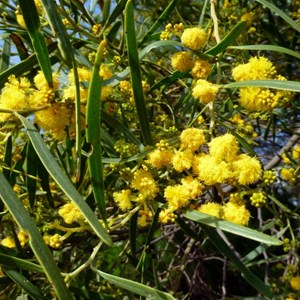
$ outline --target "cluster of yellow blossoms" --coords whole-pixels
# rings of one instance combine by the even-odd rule
[[[58,74],[52,73],[53,81],[53,87],[49,86],[42,72],[39,72],[34,78],[34,85],[25,77],[17,78],[13,75],[10,76],[4,87],[0,96],[0,109],[12,111],[26,111],[35,112],[35,123],[48,132],[56,139],[60,140],[64,138],[67,131],[69,136],[73,137],[75,133],[75,107],[74,103],[75,95],[75,86],[73,70],[68,74],[69,83],[60,89],[61,85],[59,81]],[[85,108],[88,96],[88,85],[91,80],[91,70],[84,68],[77,68],[80,85],[80,95],[82,118],[82,128],[84,128],[84,124]],[[106,79],[112,76],[110,69],[104,64],[100,70],[100,76]],[[101,95],[101,101],[111,93],[112,86],[104,86]],[[0,122],[5,122],[12,118],[11,114],[2,112],[0,115]],[[57,95],[60,98],[56,99]]]
[[[132,208],[132,203],[135,202],[147,209],[148,205],[153,201],[160,191],[159,177],[157,181],[152,174],[151,167],[156,174],[159,169],[168,170],[167,172],[175,172],[180,179],[180,183],[165,186],[163,193],[166,200],[166,208],[161,211],[160,216],[160,221],[164,223],[174,220],[175,216],[174,212],[179,209],[186,207],[194,200],[198,199],[204,192],[212,186],[223,184],[240,185],[248,185],[257,182],[261,177],[262,171],[260,163],[257,158],[244,154],[239,153],[239,146],[235,137],[231,134],[227,134],[214,138],[207,144],[204,131],[197,128],[189,128],[182,131],[180,138],[180,145],[179,149],[172,149],[168,143],[163,140],[158,143],[156,148],[148,154],[148,158],[145,162],[145,167],[135,171],[130,184],[131,189],[126,189],[113,194],[114,199],[118,206],[123,210],[127,210]],[[199,210],[212,211],[206,207],[217,207],[218,212],[217,216],[243,225],[247,225],[250,215],[243,200],[237,201],[236,197],[221,207],[216,203],[206,204]],[[209,152],[205,151],[208,145]],[[232,217],[235,215],[240,217]]]
[[[286,181],[292,185],[294,185],[298,182],[299,182],[300,177],[299,172],[299,168],[298,166],[300,162],[300,145],[296,145],[290,152],[291,153],[284,153],[282,157],[285,164],[281,169],[280,171],[280,175],[282,179]]]
[[[239,99],[240,105],[249,110],[256,111],[270,111],[279,106],[281,106],[290,101],[291,96],[291,92],[279,90],[273,90],[268,88],[254,87],[246,87],[240,89],[240,97]],[[251,57],[248,63],[239,65],[232,70],[232,75],[235,81],[254,80],[268,80],[272,79],[281,80],[286,80],[286,78],[280,75],[278,75],[276,70],[272,63],[267,58],[263,57]]]

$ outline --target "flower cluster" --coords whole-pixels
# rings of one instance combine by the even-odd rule
[[[277,90],[273,90],[268,88],[254,87],[246,87],[240,89],[240,96],[239,101],[242,106],[247,109],[253,111],[270,111],[277,107],[281,106],[290,101],[292,94],[287,91]],[[232,75],[235,81],[254,80],[267,80],[271,79],[282,80],[286,80],[286,78],[278,74],[274,66],[271,61],[264,57],[251,57],[248,63],[239,65],[232,70]]]

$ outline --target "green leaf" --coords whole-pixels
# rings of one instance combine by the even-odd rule
[[[25,276],[13,269],[8,268],[4,268],[4,273],[14,281],[19,287],[23,289],[34,299],[39,300],[46,299],[43,295],[40,289],[39,289],[28,280]]]
[[[51,0],[41,0],[43,6],[47,15],[49,23],[55,37],[57,38],[58,42],[58,47],[63,58],[65,63],[70,67],[72,66],[74,60],[73,49],[67,33],[65,27],[62,22],[61,18],[57,12],[57,4]],[[25,1],[26,3],[26,0],[22,0]]]
[[[88,159],[88,163],[90,176],[92,181],[93,193],[101,215],[105,223],[106,221],[106,210],[104,188],[102,159],[101,136],[101,106],[101,93],[103,82],[103,78],[99,75],[101,63],[102,63],[103,55],[106,44],[106,39],[100,43],[97,52],[95,62],[92,73],[92,77],[89,88],[88,93],[87,109],[86,118],[86,141],[92,145],[92,152]]]
[[[118,16],[122,14],[125,6],[127,2],[127,0],[119,0],[117,4],[114,9],[111,13],[109,17],[107,19],[103,27],[103,30],[108,28],[116,19]]]
[[[206,234],[212,242],[222,254],[230,260],[239,270],[247,282],[253,286],[258,292],[271,299],[273,295],[269,286],[268,286],[260,279],[245,266],[240,260],[233,250],[227,244],[216,231],[210,228],[206,227],[207,228],[203,228]]]
[[[27,146],[26,163],[26,184],[28,196],[28,199],[31,207],[33,207],[34,206],[36,191],[37,184],[35,179],[28,175],[36,176],[37,174],[37,170],[38,164],[35,162],[39,159],[38,158],[31,143],[29,141]]]
[[[71,293],[66,286],[64,281],[48,247],[45,244],[36,225],[33,221],[28,213],[23,206],[21,201],[16,195],[2,173],[0,173],[0,196],[2,200],[5,204],[11,214],[21,229],[27,232],[29,236],[29,242],[34,253],[38,260],[42,266],[50,282],[52,283],[57,295],[59,299],[63,300],[72,299]]]
[[[143,93],[141,73],[138,52],[136,39],[133,6],[132,1],[129,0],[126,5],[125,10],[125,22],[126,40],[128,56],[131,77],[131,81],[132,85],[134,98],[136,106],[139,123],[143,140],[146,145],[152,145],[152,140],[149,121],[147,114],[146,106]]]
[[[44,273],[44,271],[42,267],[41,266],[26,260],[15,257],[8,255],[0,253],[0,265],[3,266],[12,267],[29,271]]]
[[[233,88],[254,87],[259,87],[275,89],[283,90],[287,90],[296,92],[300,92],[300,82],[295,81],[277,80],[247,80],[243,81],[240,81],[227,84],[222,86],[224,88]]]
[[[106,280],[115,285],[121,288],[123,288],[136,294],[145,297],[150,300],[150,299],[157,300],[176,300],[173,296],[169,294],[147,286],[143,284],[130,280],[120,277],[109,274],[93,268],[93,270]]]
[[[35,150],[41,161],[49,173],[55,181],[64,192],[74,203],[81,212],[87,221],[94,231],[106,244],[111,245],[112,243],[110,236],[100,223],[96,216],[75,188],[58,164],[40,135],[37,129],[24,117],[18,114],[16,115],[21,121],[23,125],[26,129],[27,134]]]
[[[33,0],[19,0],[20,9],[21,9],[27,29],[35,51],[39,64],[50,87],[53,85],[52,80],[52,73],[51,64],[48,51],[44,37],[40,30],[41,26],[38,13],[35,4]]]
[[[145,35],[139,44],[140,45],[141,45],[154,33],[169,16],[172,11],[176,6],[180,0],[172,0],[162,13],[149,30]]]
[[[292,27],[299,32],[300,32],[300,27],[297,23],[281,10],[277,7],[271,3],[265,0],[255,0],[258,2],[267,7],[272,11],[277,14],[283,19]]]
[[[264,51],[273,51],[289,55],[297,58],[300,59],[300,54],[297,52],[287,48],[275,45],[244,45],[240,46],[231,46],[228,48],[233,49],[245,50]]]
[[[205,54],[215,56],[221,52],[227,49],[229,45],[233,44],[240,34],[244,31],[246,27],[246,22],[244,21],[242,21],[237,24],[234,27],[221,41],[212,48],[206,51]]]
[[[244,226],[239,225],[234,223],[222,220],[207,214],[205,214],[195,210],[189,210],[184,213],[185,217],[196,222],[220,229],[224,231],[229,232],[236,235],[262,243],[269,245],[277,246],[282,245],[282,241],[278,239],[263,233]]]
[[[3,48],[0,63],[0,73],[4,71],[9,68],[10,54],[11,49],[10,40],[9,38],[5,38],[3,41]]]

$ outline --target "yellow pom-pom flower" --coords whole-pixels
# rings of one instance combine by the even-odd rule
[[[190,199],[189,198],[189,191],[182,185],[176,185],[174,186],[168,186],[165,188],[164,195],[168,203],[169,209],[172,211],[178,209],[187,205]]]
[[[232,163],[234,176],[240,185],[247,185],[252,184],[259,180],[261,176],[262,172],[261,164],[260,164],[259,160],[254,157],[251,157],[246,154],[242,154],[237,157],[237,159]]]
[[[211,202],[204,204],[199,207],[198,210],[198,211],[221,219],[223,216],[223,207],[221,204],[212,202]]]
[[[199,100],[201,103],[206,104],[211,103],[209,102],[214,102],[217,94],[219,90],[218,86],[215,85],[205,80],[201,79],[199,79],[198,81],[197,79],[196,85],[193,87],[192,94],[194,98]]]
[[[251,57],[248,63],[239,65],[232,70],[232,75],[235,81],[253,80],[274,79],[277,73],[275,68],[272,63],[267,58],[263,57]]]
[[[223,219],[237,224],[245,226],[249,224],[248,223],[250,218],[250,213],[245,206],[246,205],[239,205],[235,203],[229,202],[225,204],[223,208],[224,216],[223,214]]]
[[[300,291],[300,276],[295,276],[291,278],[290,283],[292,289],[296,291]]]
[[[187,52],[183,51],[181,52],[177,52],[171,59],[171,64],[173,68],[182,72],[186,71],[192,68],[193,66],[194,65],[192,56],[190,52]]]
[[[238,143],[235,137],[231,134],[226,134],[215,138],[209,143],[208,143],[210,155],[216,159],[218,161],[222,161],[229,162],[235,159],[236,158],[239,147]]]
[[[58,213],[64,220],[66,224],[71,224],[74,222],[80,222],[84,221],[84,217],[83,216],[79,210],[75,205],[75,204],[71,202],[66,204],[65,204],[59,208]]]
[[[211,72],[212,70],[211,65],[206,61],[201,59],[197,59],[196,61],[195,59],[191,72],[191,74],[194,79],[206,79]]]
[[[14,248],[16,247],[15,240],[14,241],[13,237],[9,236],[7,238],[6,236],[3,240],[2,238],[1,245],[9,248]]]
[[[120,192],[114,192],[113,195],[114,200],[120,208],[120,209],[124,211],[128,210],[132,208],[131,197],[132,197],[132,193],[130,189],[125,189],[127,190],[123,190]]]
[[[205,139],[204,131],[200,129],[196,128],[188,128],[184,130],[183,130],[180,136],[181,146],[181,148],[185,149],[189,149],[194,152],[195,151],[197,151],[201,145],[205,143],[206,140]]]
[[[185,149],[187,150],[179,151],[175,151],[175,153],[172,158],[172,164],[175,170],[179,172],[182,172],[191,168],[192,167],[193,159],[193,154],[191,150],[189,149]]]
[[[182,44],[192,50],[198,50],[204,47],[206,43],[207,39],[207,34],[204,29],[202,29],[198,27],[191,27],[193,28],[188,28],[183,31],[181,38]]]

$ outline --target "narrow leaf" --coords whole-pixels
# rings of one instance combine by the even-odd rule
[[[242,21],[237,24],[234,27],[217,45],[205,52],[205,54],[215,56],[221,52],[225,50],[226,50],[229,45],[233,44],[240,34],[244,31],[246,27],[246,22],[244,21]]]
[[[52,87],[52,72],[50,59],[45,40],[43,35],[40,31],[40,26],[41,26],[38,13],[35,5],[34,0],[19,0],[19,4],[22,12],[27,29],[39,62],[39,64],[50,87]]]
[[[147,286],[143,284],[130,280],[120,277],[109,274],[93,268],[93,270],[106,280],[113,284],[114,284],[119,287],[123,288],[136,294],[145,297],[150,300],[150,299],[157,300],[175,300],[175,299],[172,295]]]
[[[141,45],[156,31],[167,18],[169,18],[170,14],[172,11],[176,6],[180,0],[172,0],[162,13],[149,30],[145,35],[139,44],[140,45]]]
[[[29,271],[44,273],[44,271],[42,267],[41,266],[26,260],[15,257],[8,255],[0,253],[0,265],[3,266],[12,267]]]
[[[10,43],[10,39],[6,38],[3,41],[3,47],[2,54],[0,62],[0,73],[4,71],[9,68],[10,54],[11,49],[10,51],[11,46]]]
[[[111,245],[112,243],[111,239],[107,232],[103,227],[99,221],[96,216],[78,192],[70,181],[67,176],[60,167],[51,153],[36,128],[24,117],[18,114],[15,115],[21,120],[23,126],[27,129],[27,134],[37,154],[45,167],[49,173],[55,181],[65,193],[74,203],[81,212],[87,221],[94,231],[106,244]]]
[[[238,225],[234,223],[222,220],[207,214],[202,213],[195,210],[189,210],[184,213],[185,217],[191,220],[216,228],[218,228],[224,231],[229,232],[233,234],[241,236],[245,238],[253,240],[264,244],[277,246],[282,245],[282,241],[276,238],[263,233],[244,226]]]
[[[41,291],[26,278],[25,276],[13,269],[8,268],[4,268],[4,273],[14,281],[18,286],[26,291],[33,299],[40,300],[46,299],[43,295]]]
[[[232,88],[253,87],[259,87],[275,89],[283,90],[287,90],[296,92],[300,92],[300,82],[295,81],[277,80],[247,80],[243,81],[240,81],[227,84],[222,86],[224,88]]]
[[[59,299],[64,300],[72,299],[70,292],[66,286],[64,281],[48,247],[45,244],[36,225],[33,221],[28,213],[23,206],[21,201],[16,195],[2,173],[0,173],[0,196],[11,214],[21,229],[27,232],[29,236],[29,242],[34,253],[38,260],[42,266],[49,280],[53,285],[54,288]]]
[[[283,19],[292,27],[299,32],[300,32],[300,25],[298,24],[286,14],[280,9],[271,3],[265,0],[255,0],[258,2],[267,7],[272,11],[277,14]]]
[[[227,244],[220,236],[216,231],[210,228],[204,228],[205,233],[221,253],[231,261],[239,270],[247,282],[253,286],[256,290],[267,297],[271,299],[273,295],[269,286],[268,286],[260,279],[253,273],[242,263],[238,257]]]
[[[130,71],[134,97],[135,102],[142,136],[144,141],[146,145],[152,145],[152,140],[149,121],[148,119],[146,107],[142,85],[142,81],[140,67],[137,45],[136,40],[135,27],[133,7],[132,1],[128,1],[126,5],[125,12],[126,41]]]
[[[89,88],[88,95],[86,119],[86,136],[87,142],[92,145],[92,152],[88,159],[89,172],[92,182],[93,193],[101,215],[104,221],[106,222],[106,209],[104,189],[103,174],[102,158],[101,137],[101,108],[100,110],[101,102],[101,92],[103,83],[103,79],[99,74],[103,56],[104,51],[107,41],[105,40],[100,43],[97,52],[95,62],[92,73],[92,77]]]
[[[287,48],[275,45],[244,45],[240,46],[231,46],[228,48],[233,49],[245,50],[264,51],[273,51],[289,55],[297,58],[300,59],[300,54],[297,52]]]

